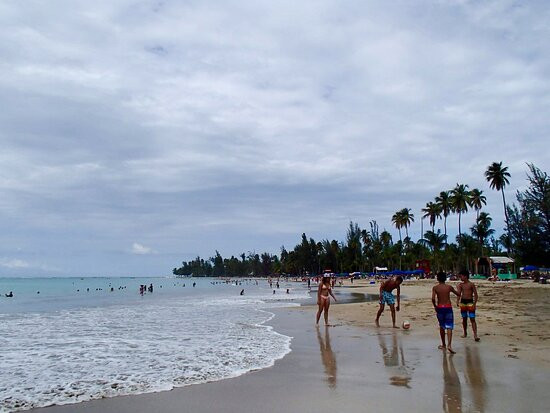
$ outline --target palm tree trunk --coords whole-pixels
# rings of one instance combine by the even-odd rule
[[[461,239],[461,214],[460,212],[458,213],[459,217],[458,221],[459,227],[459,243]]]
[[[399,257],[399,268],[401,271],[401,263],[402,247],[402,240],[400,228],[399,229],[400,242]]]
[[[509,224],[507,210],[505,196],[503,188],[501,188],[502,195],[504,208],[505,217],[507,232],[508,236],[507,249],[508,256],[510,256],[510,251],[511,237],[509,228]]]
[[[483,246],[484,242],[483,242],[482,238],[479,239],[480,245],[480,255],[481,253],[480,257],[483,257]]]

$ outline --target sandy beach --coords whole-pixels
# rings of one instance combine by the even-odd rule
[[[392,412],[400,410],[434,412],[543,412],[550,402],[547,386],[550,381],[550,372],[544,347],[547,342],[548,308],[543,298],[549,292],[548,287],[519,282],[504,285],[480,283],[479,328],[482,341],[477,344],[472,338],[461,339],[457,333],[454,346],[457,354],[453,355],[437,350],[438,339],[435,320],[429,299],[432,281],[408,281],[403,286],[404,302],[398,320],[409,319],[413,325],[409,331],[391,328],[389,312],[382,317],[380,328],[374,328],[375,302],[331,305],[331,317],[336,326],[327,328],[314,326],[315,306],[279,309],[271,323],[278,332],[292,336],[292,352],[269,368],[256,371],[231,379],[179,388],[164,392],[97,400],[74,405],[56,406],[33,410],[38,413],[99,412],[326,412],[332,411],[361,412],[367,411]],[[362,282],[350,286],[349,282],[335,292],[343,298],[349,292],[375,294],[378,287]]]
[[[550,336],[550,306],[548,302],[550,295],[550,286],[522,280],[511,282],[493,282],[473,280],[478,289],[479,300],[476,312],[479,334],[484,346],[489,346],[503,357],[524,360],[550,368],[550,355],[548,351]],[[397,315],[398,325],[405,319],[411,322],[411,334],[431,337],[436,341],[438,336],[438,327],[431,301],[431,289],[436,282],[432,280],[407,281],[402,285],[401,292],[403,298],[401,311]],[[335,305],[331,309],[332,316],[342,322],[364,328],[374,328],[374,319],[378,306],[376,302]],[[379,284],[372,285],[363,280],[353,282],[353,286],[348,282],[341,288],[360,293],[377,295],[379,291]],[[454,343],[473,341],[470,325],[468,325],[468,339],[461,339],[462,329],[459,308],[454,308],[455,322]],[[392,320],[387,307],[381,319],[382,326],[390,326]],[[459,282],[449,282],[455,287]]]

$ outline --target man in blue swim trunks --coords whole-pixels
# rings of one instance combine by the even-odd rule
[[[457,291],[451,286],[446,284],[446,274],[440,271],[437,275],[438,284],[432,288],[432,302],[437,315],[440,328],[441,345],[437,347],[444,350],[447,349],[451,354],[455,354],[452,348],[452,333],[454,326],[454,320],[452,306],[450,296],[451,292],[458,296]],[[447,336],[447,346],[445,342],[445,332]]]
[[[375,322],[377,327],[379,327],[379,319],[382,314],[384,310],[385,304],[389,305],[391,312],[393,328],[400,328],[396,324],[396,316],[395,312],[400,310],[400,286],[404,279],[400,276],[398,276],[382,282],[380,286],[380,306],[376,318]],[[397,294],[397,307],[395,307],[395,299],[392,293],[393,289],[397,289],[396,296]]]

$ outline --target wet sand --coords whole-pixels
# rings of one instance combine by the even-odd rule
[[[543,366],[534,366],[522,360],[502,357],[487,344],[457,339],[455,347],[458,353],[453,356],[436,349],[436,337],[429,337],[414,332],[387,328],[368,328],[339,323],[335,327],[314,326],[315,306],[298,309],[280,309],[272,323],[276,330],[293,337],[291,353],[270,368],[253,372],[231,379],[185,387],[166,392],[113,398],[33,410],[38,413],[171,412],[324,412],[334,411],[357,412],[373,411],[382,413],[399,411],[452,412],[468,411],[483,412],[543,412],[550,403],[550,396],[547,387],[550,380],[549,370]],[[360,306],[366,304],[343,304],[341,306]],[[332,310],[343,311],[335,305]]]

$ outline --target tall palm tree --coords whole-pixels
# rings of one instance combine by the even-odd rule
[[[436,220],[441,218],[442,210],[441,205],[435,202],[429,202],[425,205],[427,206],[421,210],[424,212],[423,218],[429,218],[429,221],[432,228],[432,232],[436,231],[435,230],[435,226]]]
[[[489,165],[485,173],[486,180],[489,182],[491,189],[494,189],[498,191],[501,191],[502,195],[505,217],[508,239],[510,236],[508,215],[507,210],[504,189],[507,184],[509,184],[509,179],[511,176],[508,171],[508,167],[503,167],[501,162],[494,162],[490,165]],[[510,253],[509,244],[507,244],[508,254]]]
[[[453,212],[458,213],[459,240],[462,236],[461,229],[461,215],[466,212],[467,212],[470,201],[470,193],[468,190],[468,185],[460,184],[457,183],[456,187],[451,191],[451,203]]]
[[[479,219],[480,211],[482,209],[483,205],[487,205],[486,198],[483,194],[483,191],[476,188],[475,188],[470,191],[470,200],[469,204],[476,212],[476,220]]]
[[[444,231],[445,239],[447,239],[447,229],[446,222],[448,217],[452,211],[452,207],[450,191],[442,191],[435,199],[436,203],[441,207],[441,211],[444,218]]]
[[[392,217],[392,222],[396,228],[397,230],[398,228],[399,234],[400,242],[402,242],[401,229],[403,226],[403,221],[401,213],[401,211],[397,211]]]
[[[408,228],[414,220],[414,214],[411,213],[411,209],[409,208],[403,208],[400,212],[399,210],[402,219],[402,223],[405,228],[406,232],[406,235],[407,239],[409,237],[408,232]]]

